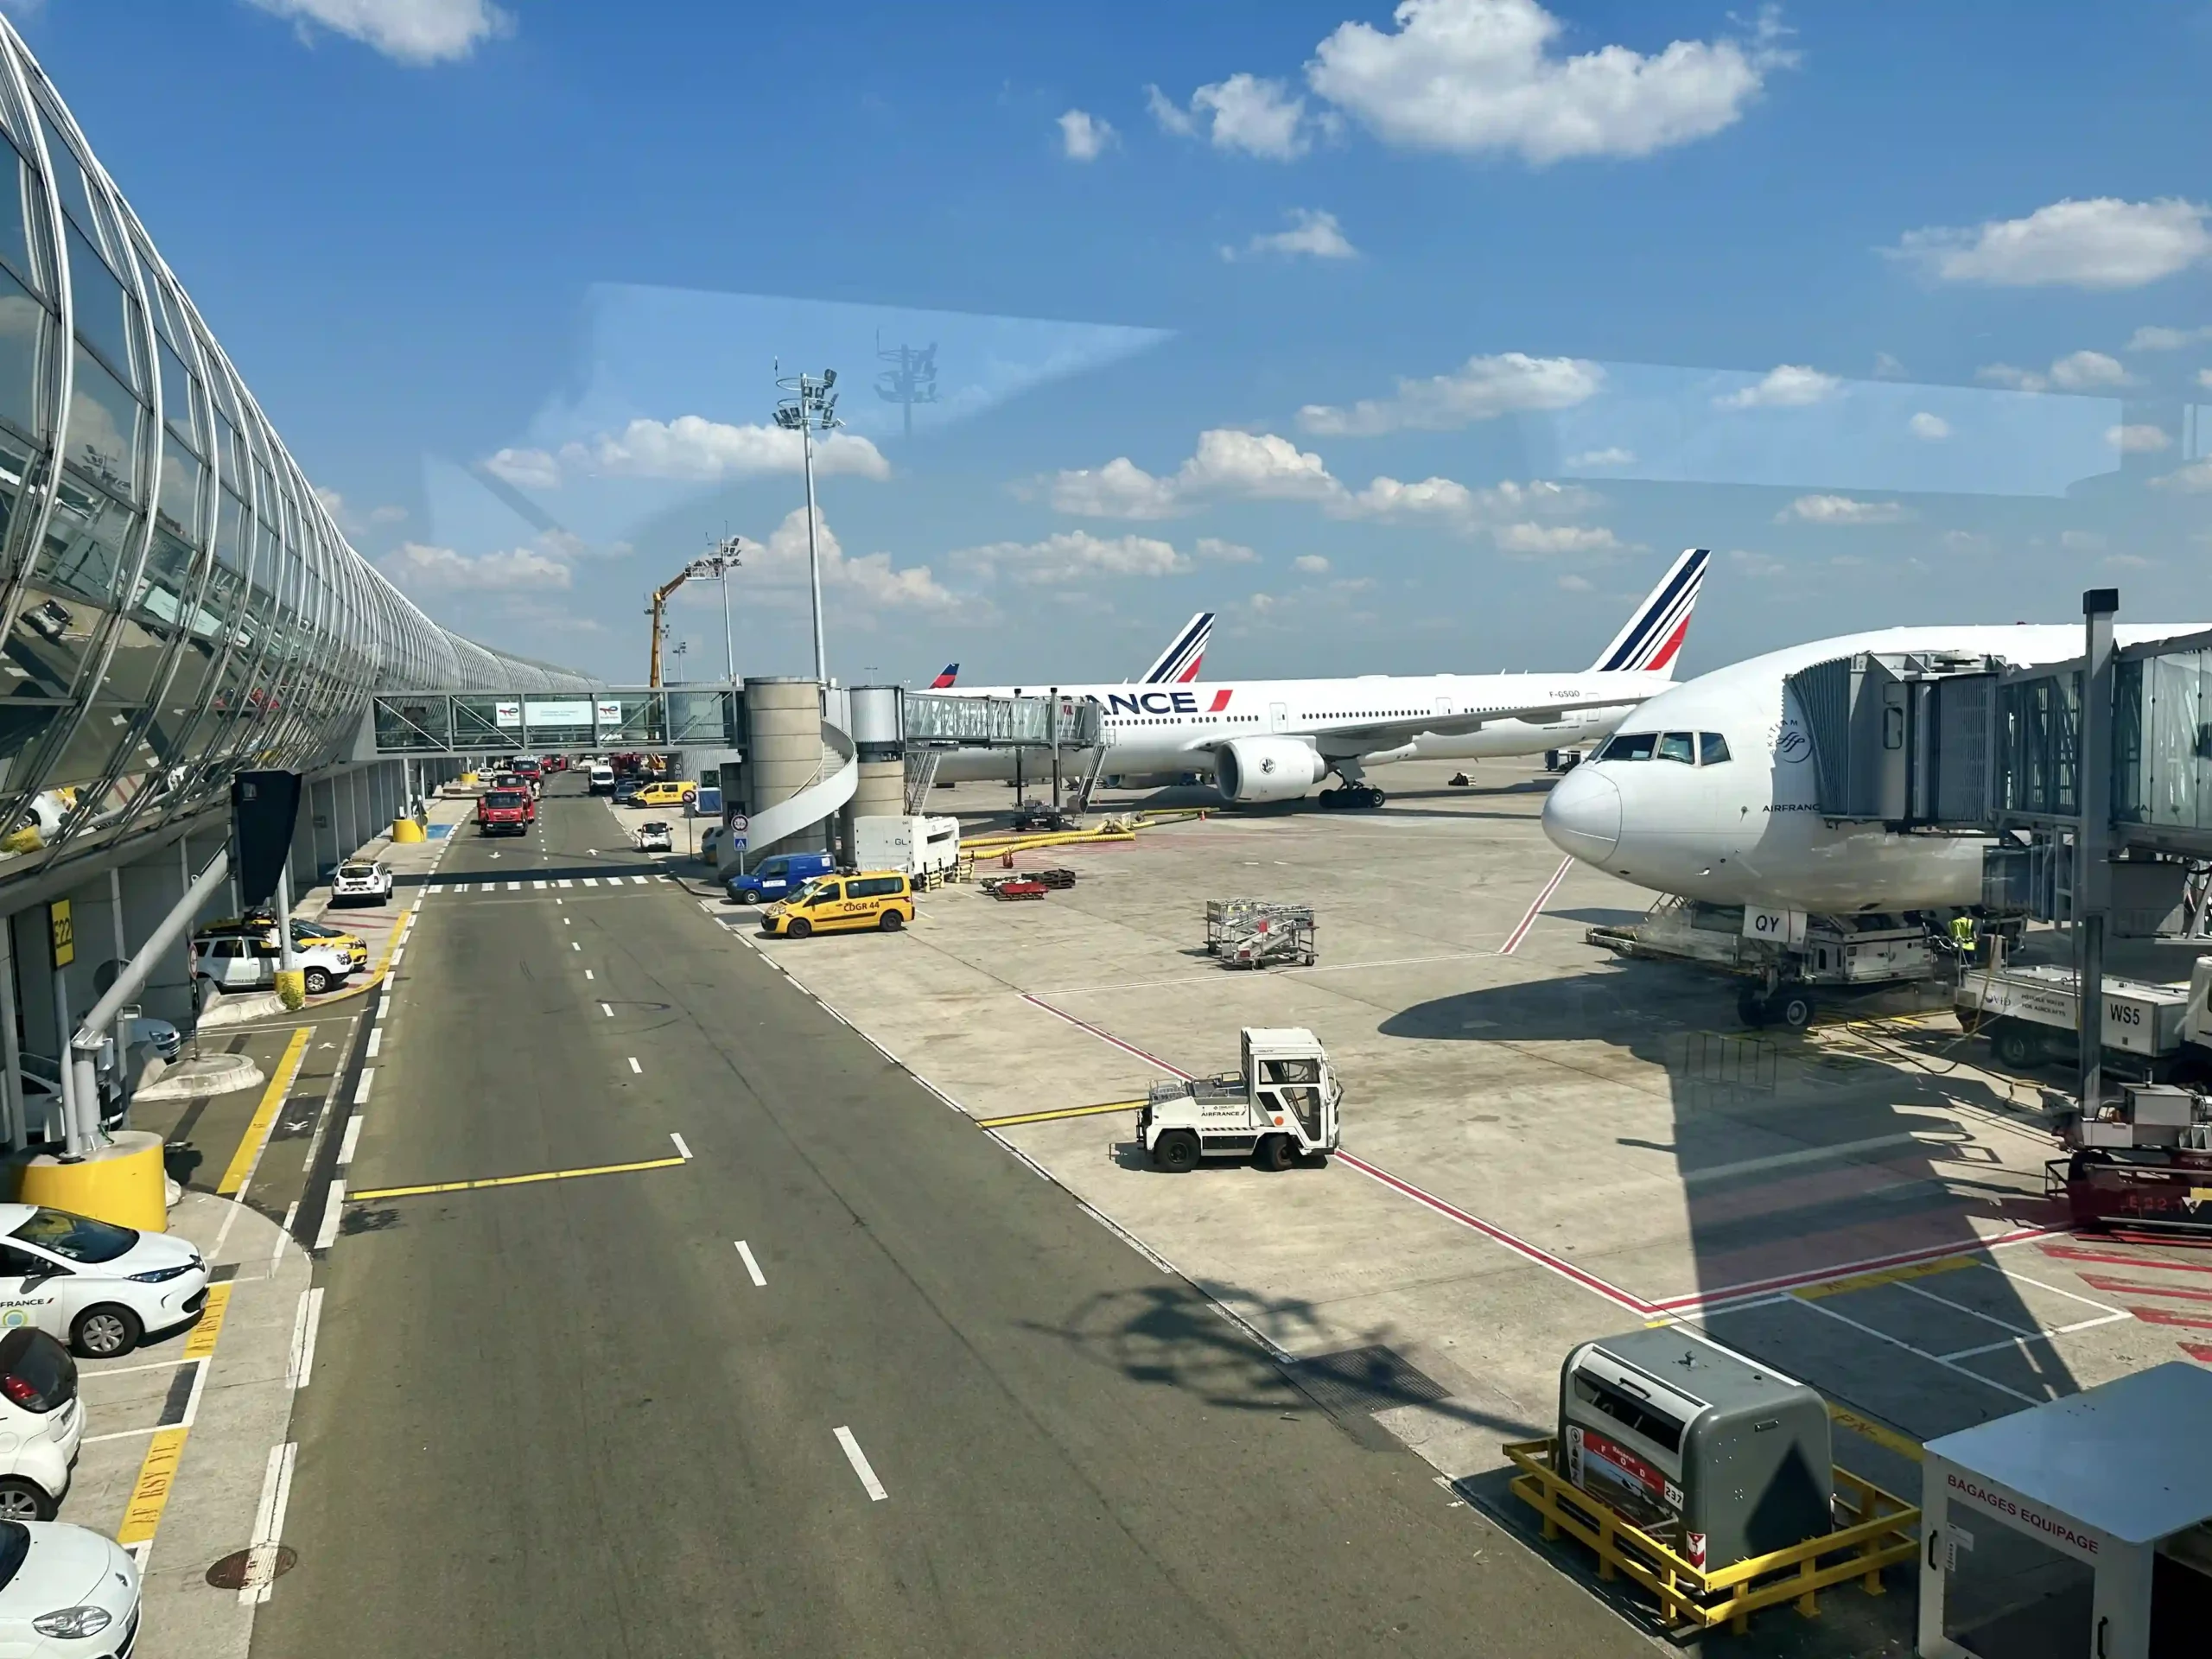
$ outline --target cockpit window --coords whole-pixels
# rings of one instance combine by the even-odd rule
[[[1602,761],[1649,760],[1659,734],[1647,732],[1637,734],[1619,734],[1611,738],[1597,758]]]
[[[1730,760],[1730,753],[1725,737],[1721,734],[1709,732],[1699,734],[1700,750],[1700,765],[1712,766],[1725,763]]]
[[[1656,758],[1690,765],[1695,765],[1696,747],[1694,734],[1687,732],[1670,732],[1661,735],[1656,752]]]

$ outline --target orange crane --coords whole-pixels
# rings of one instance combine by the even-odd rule
[[[662,660],[664,606],[668,598],[695,574],[696,566],[688,566],[673,578],[653,591],[648,613],[651,620],[650,643],[649,687],[658,689],[663,685]]]
[[[726,635],[728,626],[727,572],[740,566],[742,538],[731,537],[718,544],[715,551],[696,560],[652,594],[648,613],[651,620],[649,687],[658,689],[663,685],[662,662],[665,602],[686,581],[696,577],[715,576],[724,578],[724,617]]]

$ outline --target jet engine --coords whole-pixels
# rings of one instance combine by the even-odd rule
[[[1328,765],[1313,748],[1292,738],[1256,736],[1232,739],[1216,751],[1216,784],[1224,798],[1233,803],[1272,803],[1299,798],[1327,773]]]

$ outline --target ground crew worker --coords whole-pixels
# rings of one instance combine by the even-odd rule
[[[1974,957],[1976,947],[1976,934],[1974,920],[1969,914],[1961,913],[1954,918],[1950,925],[1951,934],[1955,946],[1961,957],[1969,960]]]

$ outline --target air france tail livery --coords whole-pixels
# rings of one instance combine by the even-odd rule
[[[1188,683],[1197,679],[1215,620],[1215,613],[1203,612],[1193,616],[1142,677],[1143,683],[1150,684]]]
[[[1210,639],[1216,613],[1199,613],[1188,621],[1142,677],[1142,683],[1185,683],[1195,679]],[[950,663],[929,684],[931,691],[954,689],[960,664]]]
[[[1384,792],[1364,781],[1366,768],[1414,758],[1479,758],[1521,755],[1589,743],[1608,735],[1629,711],[1669,687],[1710,559],[1707,549],[1684,551],[1589,670],[1579,674],[1375,676],[1350,679],[1126,685],[1001,687],[962,695],[1033,695],[1047,690],[1101,705],[1108,747],[1103,770],[1124,776],[1211,770],[1224,799],[1237,804],[1298,799],[1332,772],[1344,781],[1321,796],[1330,806],[1380,806]],[[936,775],[945,783],[1012,777],[1014,760],[1006,750],[946,753]]]
[[[2083,629],[2079,625],[1904,627],[1824,639],[1734,664],[1667,690],[1641,705],[1600,752],[1555,785],[1542,810],[1545,832],[1563,852],[1650,889],[1713,904],[1834,916],[1972,906],[1981,902],[1984,839],[1891,833],[1878,823],[1832,823],[1821,816],[1810,726],[1788,679],[1814,664],[1866,653],[1966,658],[1996,657],[2018,668],[2067,662],[2083,652]],[[2121,626],[2114,633],[2123,645],[2196,630],[2202,624]]]

